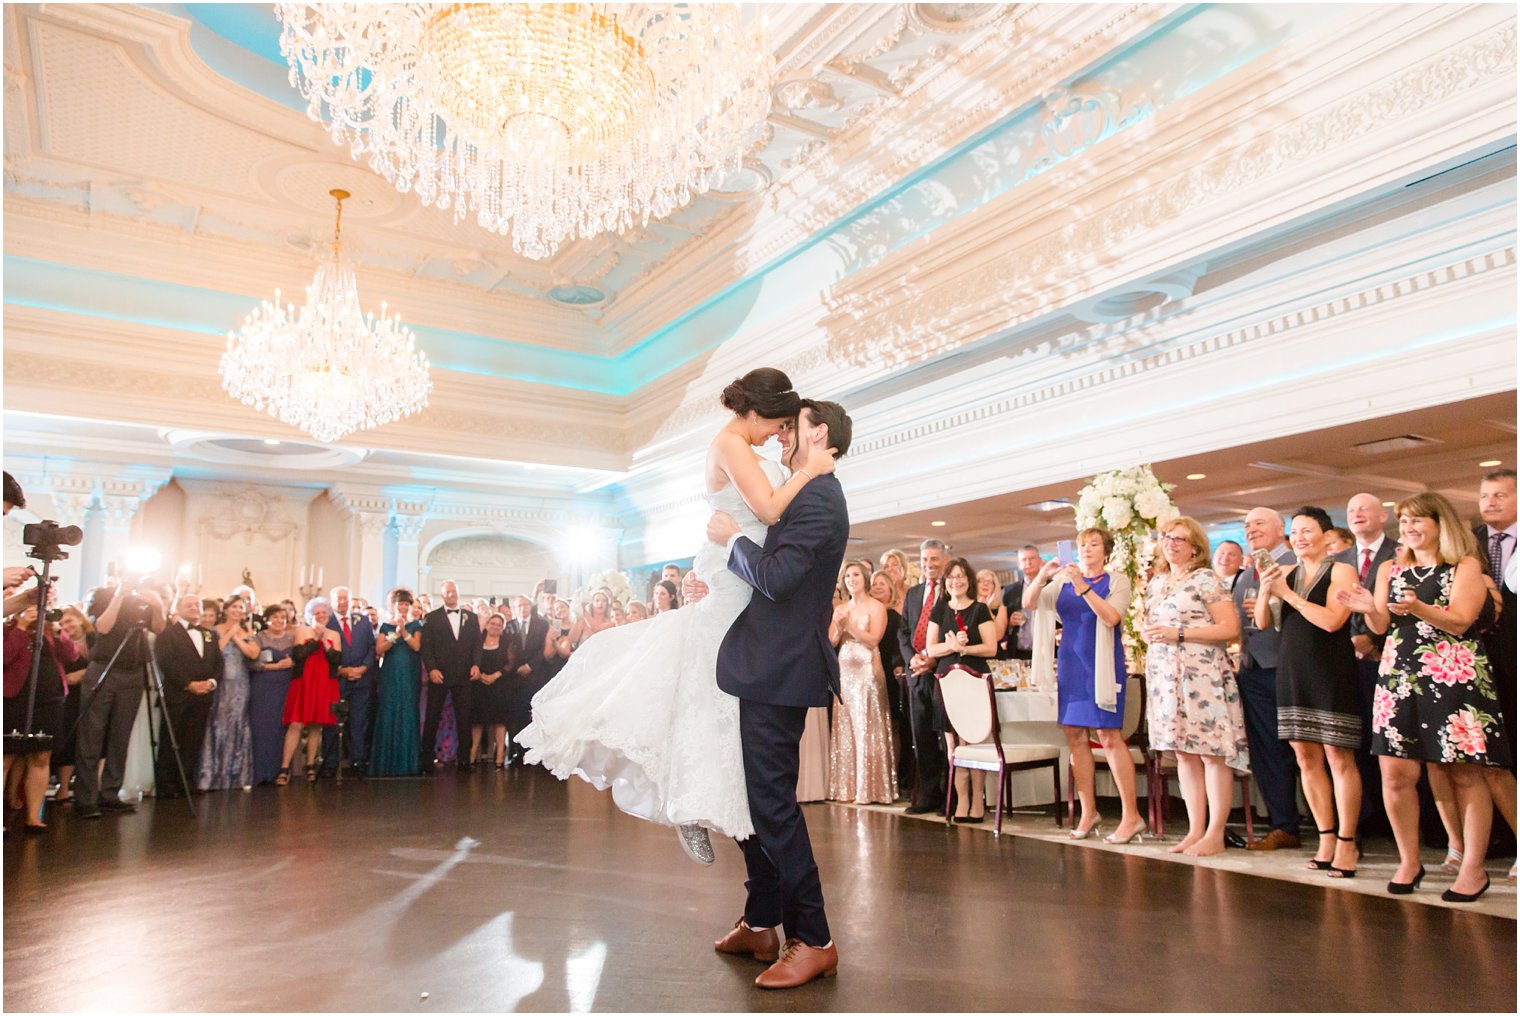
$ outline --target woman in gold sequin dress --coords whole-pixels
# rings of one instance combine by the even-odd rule
[[[829,799],[857,803],[893,803],[897,791],[896,756],[884,675],[877,649],[887,625],[886,607],[870,595],[867,573],[859,563],[846,564],[841,577],[849,599],[836,609],[831,627],[831,640],[839,649],[841,702],[834,707],[830,752]]]

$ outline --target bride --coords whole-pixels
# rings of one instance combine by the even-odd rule
[[[738,700],[716,687],[716,665],[720,642],[750,600],[751,588],[727,569],[727,549],[703,540],[693,568],[711,590],[700,602],[639,623],[603,630],[584,642],[560,673],[532,699],[532,722],[518,735],[530,764],[542,764],[562,780],[573,774],[611,793],[617,806],[630,815],[678,827],[683,850],[700,863],[713,863],[708,830],[740,840],[752,834],[739,737]],[[754,451],[777,435],[787,456],[793,451],[793,426],[802,402],[785,373],[761,367],[727,385],[719,401],[734,414],[710,442],[705,467],[707,499],[713,508],[733,515],[749,538],[763,544],[767,527],[775,522],[810,477],[835,470],[832,452],[814,447],[788,478],[780,466]]]

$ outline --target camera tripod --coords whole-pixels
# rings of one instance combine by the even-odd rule
[[[164,704],[164,692],[162,682],[153,665],[146,638],[147,624],[145,620],[133,622],[130,630],[90,688],[90,699],[94,697],[115,667],[124,650],[130,645],[140,654],[142,673],[142,687],[147,699],[149,740],[151,756],[157,769],[158,749],[157,726],[154,721],[154,703],[156,698],[159,715],[167,735],[181,783],[185,790],[185,799],[192,816],[196,815],[191,784],[185,769],[173,723]],[[80,715],[69,735],[71,740],[85,716],[85,706],[82,698]]]

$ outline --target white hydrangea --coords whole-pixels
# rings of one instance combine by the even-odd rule
[[[1131,523],[1133,514],[1130,502],[1126,497],[1112,496],[1105,499],[1102,514],[1111,530],[1121,530],[1127,528]]]

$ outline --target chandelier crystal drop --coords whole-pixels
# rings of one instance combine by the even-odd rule
[[[548,257],[566,240],[622,230],[666,216],[738,168],[763,131],[775,71],[760,17],[747,25],[742,4],[611,4],[557,3],[403,4],[276,4],[282,27],[280,46],[311,116],[402,192],[415,191],[425,204],[452,210],[456,223],[472,213],[481,227],[511,236],[515,251],[534,259]]]
[[[281,303],[280,291],[249,314],[240,330],[230,333],[219,367],[223,388],[236,399],[304,431],[321,442],[332,442],[354,431],[375,428],[425,408],[431,387],[426,356],[416,349],[413,333],[382,302],[379,316],[361,311],[353,268],[341,255],[341,210],[347,191],[331,191],[338,204],[337,227],[329,255],[320,263],[301,307]]]

